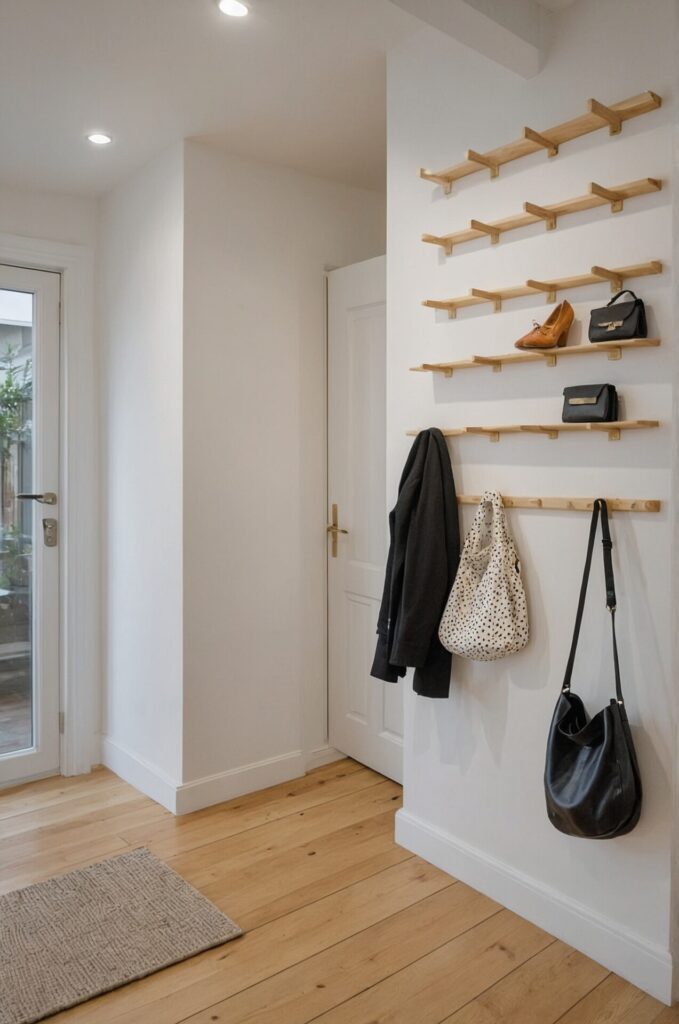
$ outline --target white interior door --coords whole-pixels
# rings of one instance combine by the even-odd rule
[[[329,525],[336,507],[336,524],[347,533],[328,533],[329,738],[332,746],[398,782],[402,777],[403,683],[384,683],[369,676],[376,643],[376,627],[384,580],[388,543],[386,499],[386,258],[382,257],[330,272],[328,301]]]
[[[59,472],[59,323],[60,275],[0,265],[0,785],[55,771],[59,768],[59,567],[57,521],[57,496]]]

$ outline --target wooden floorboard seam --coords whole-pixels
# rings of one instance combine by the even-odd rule
[[[371,925],[367,925],[366,928],[359,928],[348,936],[346,936],[342,939],[338,939],[337,942],[331,942],[329,946],[324,946],[305,956],[301,956],[295,963],[283,968],[279,971],[275,971],[271,974],[267,975],[264,981],[256,981],[249,985],[245,985],[236,992],[232,992],[227,998],[231,998],[237,995],[241,995],[243,992],[247,992],[266,982],[271,978],[276,978],[295,968],[296,968],[305,963],[321,953],[325,953],[347,941],[347,939],[353,939],[359,935],[363,935],[379,925],[396,917],[400,913],[405,912],[401,909],[387,914],[377,922]],[[398,971],[394,971],[390,974],[386,974],[380,981],[372,985],[367,985],[366,988],[362,989],[358,992],[354,992],[346,999],[341,999],[332,1009],[343,1006],[346,1002],[350,1002],[356,995],[360,995],[363,992],[368,992],[387,978],[391,978],[395,975],[400,973],[405,968],[399,968]],[[198,1011],[193,1011],[186,1017],[182,1017],[180,1021],[176,1024],[183,1024],[196,1016],[197,1013],[207,1013],[220,1005],[225,1000],[219,999],[215,1002],[209,1002],[209,1004]],[[406,966],[409,967],[413,964],[417,964],[420,959],[424,959],[425,956],[429,956],[431,953],[445,945],[452,940],[448,939],[442,942],[428,950],[420,956],[417,956]],[[457,879],[454,879],[449,886],[444,886],[435,893],[436,896],[450,889],[455,885],[459,884]],[[426,900],[431,898],[431,893],[427,896],[423,896],[422,899],[417,900],[413,903],[409,903],[407,909],[411,909]],[[478,927],[478,923],[476,923],[455,936],[456,939]],[[489,914],[483,921],[489,921],[502,911],[504,907],[500,907],[493,913]],[[318,1014],[314,1017],[310,1017],[304,1024],[311,1024],[312,1021],[319,1019],[319,1017],[323,1017],[323,1014]],[[311,906],[313,903],[305,903],[304,906]],[[351,886],[346,886],[347,890],[351,888]],[[321,900],[315,900],[314,902],[321,902]],[[383,872],[377,871],[378,875]],[[283,914],[284,918],[288,914]],[[247,934],[252,934],[252,932],[248,932]],[[409,859],[416,859],[414,857]]]
[[[338,889],[334,889],[330,892],[324,893],[323,895],[304,904],[304,908],[309,907],[321,902],[329,896],[334,896],[351,889],[353,885],[360,884],[357,882],[351,882],[344,886],[340,886]],[[266,927],[276,921],[279,921],[295,911],[287,911],[277,916],[270,918],[263,922],[248,929],[247,934],[253,934],[262,928]],[[382,868],[361,878],[360,883],[371,879],[375,879],[390,868]],[[404,864],[415,859],[415,854],[404,858],[398,863]],[[457,879],[452,879],[451,884],[457,884]],[[368,929],[361,929],[357,934]],[[301,962],[309,958],[302,958]],[[445,889],[451,888],[449,884]],[[395,913],[401,912],[397,910]],[[309,954],[311,956],[316,954]]]

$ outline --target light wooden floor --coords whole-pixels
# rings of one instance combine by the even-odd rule
[[[47,780],[0,793],[0,891],[6,891],[143,844],[151,849],[243,926],[246,936],[55,1017],[52,1021],[131,1024],[307,1024],[563,1024],[678,1024],[679,1010],[670,1010],[554,938],[393,844],[393,816],[400,802],[400,787],[347,759],[319,770],[302,779],[177,819],[102,768],[86,778]]]

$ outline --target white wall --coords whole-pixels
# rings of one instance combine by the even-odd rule
[[[236,159],[201,143],[186,143],[163,155],[106,198],[101,209],[102,269],[103,507],[107,510],[104,577],[105,695],[103,758],[111,768],[174,810],[184,811],[302,773],[309,763],[327,757],[325,671],[325,267],[366,259],[384,250],[385,196],[336,185],[280,167]]]
[[[236,159],[206,145],[191,143],[186,146],[184,353],[184,382],[185,780],[191,781],[278,758],[276,770],[298,774],[305,762],[302,756],[326,744],[325,677],[325,349],[324,268],[365,259],[384,251],[385,196],[334,184],[279,167]]]
[[[183,554],[182,473],[183,146],[178,144],[107,196],[101,210],[101,282],[102,496],[104,551],[104,759],[113,768],[153,794],[163,801],[182,778],[182,560]]]
[[[476,493],[490,486],[510,494],[652,497],[664,500],[661,515],[618,515],[613,519],[623,681],[645,784],[644,814],[637,830],[623,839],[599,843],[566,838],[547,822],[542,785],[545,741],[570,642],[589,522],[581,513],[511,511],[510,522],[520,551],[530,606],[532,640],[523,653],[490,666],[454,660],[451,699],[435,703],[408,694],[406,710],[405,807],[397,825],[400,841],[666,1000],[672,983],[669,951],[676,690],[671,607],[673,380],[676,364],[672,222],[673,124],[676,120],[676,2],[656,0],[640,4],[579,3],[561,15],[546,68],[526,82],[433,30],[425,30],[392,55],[389,66],[388,305],[388,374],[389,502],[393,501],[411,427],[559,421],[564,385],[610,380],[618,385],[627,418],[659,417],[662,430],[628,435],[613,445],[603,435],[546,437],[458,438],[450,446],[458,491]],[[487,288],[584,272],[594,263],[616,266],[653,258],[668,262],[663,276],[630,282],[650,306],[650,332],[663,336],[664,348],[628,354],[622,361],[564,359],[555,370],[538,365],[457,374],[451,379],[407,372],[415,363],[505,351],[549,308],[529,300],[510,303],[495,317],[482,306],[450,321],[419,305],[422,299],[464,294],[472,286]],[[613,103],[649,88],[664,96],[663,109],[626,124],[619,138],[602,131],[566,145],[554,161],[541,154],[504,167],[494,182],[482,173],[459,182],[450,198],[417,177],[419,166],[448,166],[469,147],[482,151],[520,135],[525,124],[541,129],[584,111],[589,96]],[[471,216],[486,221],[520,211],[523,200],[544,204],[585,193],[591,180],[608,186],[646,176],[663,177],[663,193],[627,203],[624,213],[612,216],[606,208],[562,219],[554,233],[537,228],[459,248],[450,259],[418,240],[423,231],[441,234],[467,225]],[[574,684],[591,708],[599,708],[611,694],[610,641],[598,551]],[[567,294],[580,323],[571,342],[585,342],[588,310],[611,297],[604,285]],[[466,532],[474,510],[465,510],[461,525]]]
[[[96,200],[90,198],[20,189],[0,184],[0,232],[39,239],[86,246],[93,249],[96,245],[98,213]]]

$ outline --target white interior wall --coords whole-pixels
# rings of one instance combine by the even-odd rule
[[[168,150],[107,196],[101,206],[101,285],[100,300],[102,437],[101,463],[104,552],[103,556],[104,674],[103,758],[112,768],[161,801],[169,804],[182,776],[182,471],[183,144]]]
[[[618,515],[613,519],[623,680],[645,785],[643,818],[635,832],[619,840],[597,843],[563,837],[547,823],[542,786],[545,741],[569,649],[589,519],[574,513],[515,511],[508,513],[522,561],[531,617],[532,641],[523,653],[491,665],[454,660],[451,699],[433,703],[409,693],[406,700],[405,807],[397,822],[400,841],[666,1000],[671,988],[670,925],[676,699],[671,594],[673,378],[676,368],[671,179],[676,167],[672,146],[676,119],[676,2],[667,0],[639,4],[581,3],[560,15],[550,58],[539,76],[527,82],[433,30],[426,29],[392,54],[389,65],[388,192],[388,500],[392,504],[409,442],[404,431],[413,427],[560,421],[564,385],[610,380],[618,385],[626,418],[660,417],[662,429],[608,443],[606,436],[504,437],[498,445],[481,438],[454,439],[450,446],[458,491],[475,494],[490,486],[510,494],[652,497],[664,500],[661,515]],[[459,314],[457,322],[420,306],[421,299],[464,294],[472,286],[487,288],[584,272],[594,263],[615,266],[653,258],[667,262],[663,276],[630,282],[650,307],[650,333],[663,336],[663,348],[627,354],[622,362],[565,360],[554,370],[538,365],[455,374],[451,379],[407,372],[419,362],[504,352],[550,307],[516,300],[495,317],[482,307]],[[649,88],[664,96],[663,109],[627,123],[617,138],[603,130],[564,146],[554,161],[541,153],[502,168],[496,181],[481,173],[458,183],[451,198],[417,177],[419,166],[448,166],[470,147],[482,151],[520,135],[525,124],[541,129],[584,111],[589,96],[613,103]],[[591,181],[612,185],[647,176],[664,178],[662,194],[628,202],[623,213],[612,216],[606,208],[562,219],[554,233],[540,227],[461,247],[450,259],[418,240],[423,231],[441,234],[467,225],[471,217],[489,221],[521,210],[524,199],[543,204],[583,194]],[[611,694],[610,640],[598,548],[576,671],[576,687],[591,708],[599,708]],[[609,300],[610,290],[603,285],[563,295],[573,303],[579,323],[569,342],[585,342],[588,310]],[[463,533],[469,527],[473,509],[462,514]]]
[[[385,196],[338,185],[284,168],[233,158],[205,144],[187,143],[162,155],[105,198],[101,222],[103,444],[105,697],[103,758],[110,767],[174,810],[184,811],[302,773],[307,765],[331,756],[326,739],[325,646],[325,268],[367,258],[384,251]]]
[[[272,165],[234,158],[201,143],[186,146],[184,350],[184,673],[185,782],[227,774],[212,782],[218,793],[303,771],[311,751],[322,757],[326,742],[325,643],[325,328],[324,269],[364,259],[384,252],[385,196],[332,183]]]
[[[97,201],[92,198],[21,189],[0,184],[0,232],[15,235],[63,243],[81,245],[94,249],[97,241],[98,208]]]

